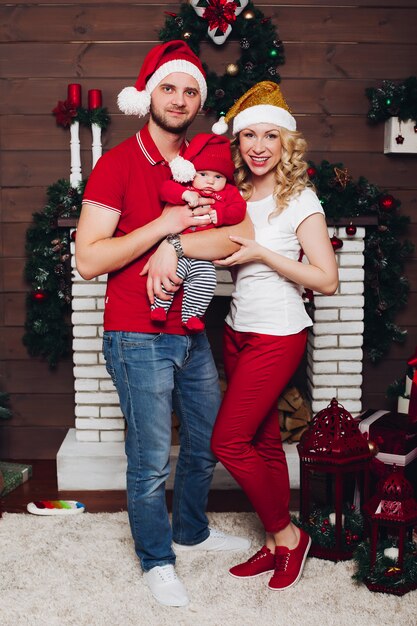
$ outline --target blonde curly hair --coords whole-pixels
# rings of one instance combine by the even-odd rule
[[[307,174],[308,165],[304,158],[307,147],[307,143],[299,131],[291,131],[282,127],[278,127],[282,147],[281,158],[276,168],[275,175],[275,184],[273,194],[275,200],[276,208],[269,217],[280,214],[288,205],[291,199],[299,194],[306,188],[315,189]],[[232,155],[235,166],[235,181],[245,200],[249,200],[253,190],[253,185],[251,181],[252,173],[241,156],[239,148],[239,132],[231,142]]]

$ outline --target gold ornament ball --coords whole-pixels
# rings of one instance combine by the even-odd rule
[[[191,38],[192,33],[188,31],[185,31],[183,34],[183,38],[186,40]]]
[[[243,17],[248,20],[254,19],[255,15],[253,11],[249,10],[243,12]]]
[[[239,70],[238,66],[234,63],[231,63],[226,66],[226,73],[230,76],[235,76],[238,74]]]
[[[376,456],[378,454],[379,450],[379,449],[376,443],[372,441],[369,441],[368,443],[369,451],[371,452],[372,456]]]

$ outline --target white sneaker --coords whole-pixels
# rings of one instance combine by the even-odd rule
[[[247,538],[229,535],[215,529],[210,528],[210,535],[206,540],[195,545],[188,545],[173,543],[174,550],[179,552],[192,551],[241,551],[248,550],[252,542]]]
[[[168,564],[163,566],[157,566],[144,573],[144,578],[154,597],[161,605],[168,606],[186,606],[189,602],[186,590],[176,573],[173,565]]]

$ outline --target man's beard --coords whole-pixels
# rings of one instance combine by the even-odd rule
[[[155,123],[162,129],[173,134],[181,134],[188,129],[191,124],[193,120],[188,117],[182,121],[179,120],[178,125],[171,125],[165,118],[165,116],[156,111],[151,104],[150,111],[150,115]]]

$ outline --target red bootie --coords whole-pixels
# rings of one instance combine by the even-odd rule
[[[203,331],[205,327],[204,323],[200,318],[193,316],[195,317],[191,317],[182,325],[186,328],[192,333],[197,333]]]
[[[167,314],[164,308],[160,307],[156,307],[155,309],[151,310],[150,316],[152,321],[158,322],[161,323],[165,322],[167,317]]]

